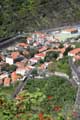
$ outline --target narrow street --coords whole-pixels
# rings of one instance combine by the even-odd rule
[[[24,78],[24,80],[20,82],[18,86],[16,88],[13,94],[12,93],[12,98],[14,98],[18,95],[21,90],[23,90],[23,89],[27,82],[29,78],[32,71],[30,71]]]
[[[80,78],[79,80],[80,74],[77,69],[75,64],[73,62],[71,58],[69,58],[69,64],[72,71],[72,72],[73,81],[75,81],[77,85],[77,87],[80,83]]]
[[[80,79],[80,75],[79,71],[78,71],[76,66],[73,62],[71,58],[69,60],[69,64],[71,68],[72,71],[72,75],[74,79],[72,80],[76,82],[78,88],[77,92],[76,97],[74,108],[74,111],[77,112],[78,115],[77,116],[76,120],[80,120],[80,81],[79,77]]]
[[[76,119],[76,120],[80,120],[80,87],[79,85],[76,97],[76,99],[74,107],[75,111],[79,114],[78,115]]]

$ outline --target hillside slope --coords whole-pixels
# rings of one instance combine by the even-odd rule
[[[68,24],[78,22],[80,21],[80,0],[0,0],[0,37],[7,36],[8,36],[15,33],[19,31],[30,31],[40,29],[52,28],[53,27]]]

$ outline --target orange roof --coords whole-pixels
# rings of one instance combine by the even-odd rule
[[[27,47],[28,45],[28,44],[21,42],[23,43],[19,43],[18,45],[23,47]]]
[[[12,72],[11,75],[12,78],[16,78],[17,76],[16,72]]]
[[[18,71],[26,70],[24,71],[28,70],[28,71],[33,69],[35,67],[31,66],[27,66],[25,67],[21,67],[17,68],[16,72],[17,71],[20,70]]]
[[[39,49],[39,52],[43,52],[43,51],[47,50],[47,47],[43,46],[43,47]]]
[[[73,32],[77,30],[76,28],[67,28],[69,29],[65,29],[64,31],[71,32]]]
[[[27,40],[32,40],[32,37],[28,37]]]
[[[12,72],[14,73],[11,73],[12,82],[14,82],[20,77],[15,73],[17,72]]]
[[[25,65],[25,63],[23,62],[16,62],[16,66],[19,67],[24,67]]]
[[[75,55],[80,52],[80,48],[76,48],[72,50],[68,53],[73,54]]]
[[[62,48],[57,50],[63,54],[65,52],[66,48]]]
[[[58,49],[50,49],[46,51],[46,53],[49,52],[54,51],[58,51],[62,53],[63,54],[64,53],[66,48],[60,48]]]
[[[18,52],[12,52],[11,55],[12,58],[15,59],[21,54],[17,51]]]
[[[9,86],[10,84],[10,78],[6,77],[4,80],[4,86]]]
[[[45,57],[45,54],[43,53],[38,53],[40,54],[35,54],[35,58],[36,56],[41,57]]]
[[[80,56],[78,55],[76,55],[75,58],[76,60],[80,60]]]

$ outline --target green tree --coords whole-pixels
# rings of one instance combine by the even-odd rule
[[[49,51],[51,52],[47,52],[45,59],[47,61],[52,61],[50,60],[55,59],[59,56],[59,52],[55,51]]]
[[[32,73],[33,77],[36,75],[37,75],[37,69],[33,69],[31,75]]]
[[[2,70],[3,71],[11,72],[15,71],[17,67],[14,65],[5,64],[7,65],[3,67]]]
[[[30,57],[34,57],[34,55],[38,53],[38,52],[37,48],[30,48],[29,50],[30,54]]]

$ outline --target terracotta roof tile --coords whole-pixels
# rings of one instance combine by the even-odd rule
[[[27,47],[29,45],[26,43],[22,43],[24,42],[17,44],[22,47]]]
[[[18,52],[12,52],[11,55],[12,58],[15,59],[21,54],[17,51]]]
[[[15,82],[18,78],[18,74],[17,76],[16,72],[12,72],[14,73],[11,73],[12,82]]]
[[[72,50],[68,53],[75,55],[80,52],[80,48],[76,48]]]
[[[47,50],[47,47],[43,46],[43,47],[39,49],[39,52],[43,52],[43,51]]]
[[[36,56],[41,57],[45,57],[45,54],[43,53],[38,53],[40,54],[35,54],[35,58]]]
[[[76,55],[75,58],[76,60],[80,60],[80,56],[78,55]]]
[[[73,32],[77,30],[76,28],[67,28],[69,29],[64,29],[64,31],[71,32]]]

